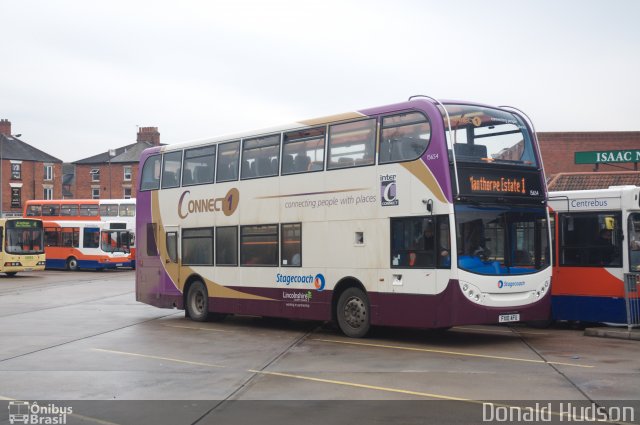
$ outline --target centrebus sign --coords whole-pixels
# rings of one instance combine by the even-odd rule
[[[629,163],[640,162],[640,150],[634,149],[627,150],[597,151],[575,152],[574,157],[574,164],[587,164],[610,163]]]

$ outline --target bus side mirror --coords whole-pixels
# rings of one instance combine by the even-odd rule
[[[426,210],[430,213],[433,213],[433,200],[431,199],[423,199],[422,201],[425,206],[426,206]]]

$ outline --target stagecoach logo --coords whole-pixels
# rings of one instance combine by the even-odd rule
[[[210,213],[222,211],[227,217],[233,214],[237,208],[239,203],[239,191],[235,188],[231,188],[224,197],[218,198],[194,199],[190,199],[190,191],[185,191],[180,197],[178,204],[178,214],[182,220],[192,213]]]
[[[397,184],[396,177],[398,177],[394,174],[392,175],[380,175],[380,182],[381,204],[383,206],[397,206],[399,202],[397,194]]]
[[[323,291],[325,287],[325,277],[320,273],[314,276],[312,275],[285,275],[278,273],[276,276],[276,283],[283,283],[287,286],[290,286],[292,284],[302,284],[304,285],[313,283],[314,286],[317,291]]]
[[[522,281],[513,282],[507,281],[499,280],[497,285],[499,289],[501,289],[507,287],[507,288],[524,286],[526,282]]]

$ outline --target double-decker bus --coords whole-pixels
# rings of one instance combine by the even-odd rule
[[[427,97],[415,97],[406,102],[305,121],[261,131],[147,149],[141,156],[141,175],[137,201],[138,258],[136,300],[160,307],[185,309],[188,317],[200,321],[230,313],[319,320],[335,320],[346,336],[363,337],[372,325],[442,328],[465,324],[485,324],[543,319],[549,315],[551,272],[546,187],[535,131],[529,119],[516,109],[456,101],[441,102]]]
[[[126,263],[135,269],[135,199],[64,199],[62,200],[29,200],[24,204],[24,217],[39,218],[43,220],[64,221],[101,221],[107,223],[108,228],[115,230],[126,230],[130,232],[129,261]]]
[[[556,260],[553,267],[552,308],[552,319],[589,322],[627,323],[627,312],[625,300],[624,277],[626,273],[640,273],[640,186],[619,186],[598,190],[558,191],[549,193],[549,203],[555,223]]]
[[[124,229],[112,229],[110,223],[98,221],[70,221],[66,220],[52,221],[43,221],[46,258],[46,269],[63,269],[70,270],[89,269],[96,270],[113,269],[123,267],[131,267],[130,249],[131,231]]]
[[[4,272],[8,276],[15,276],[18,272],[27,271],[37,271],[44,270],[45,266],[45,255],[43,237],[43,228],[42,221],[35,219],[13,218],[0,218],[0,272]]]

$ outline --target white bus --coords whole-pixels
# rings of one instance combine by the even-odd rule
[[[595,322],[627,323],[628,317],[625,303],[624,276],[629,273],[640,273],[640,186],[619,186],[598,190],[560,191],[549,193],[549,203],[556,223],[555,240],[557,257],[554,263],[552,295],[552,318],[558,320],[569,320]]]
[[[164,308],[184,308],[191,319],[200,320],[231,313],[336,321],[345,335],[363,337],[371,325],[443,328],[461,324],[499,323],[547,318],[549,311],[549,233],[545,181],[534,129],[526,116],[512,108],[498,108],[463,102],[441,102],[423,97],[396,104],[300,122],[277,128],[148,149],[141,156],[141,176],[137,199],[138,261],[136,288],[137,300]]]

